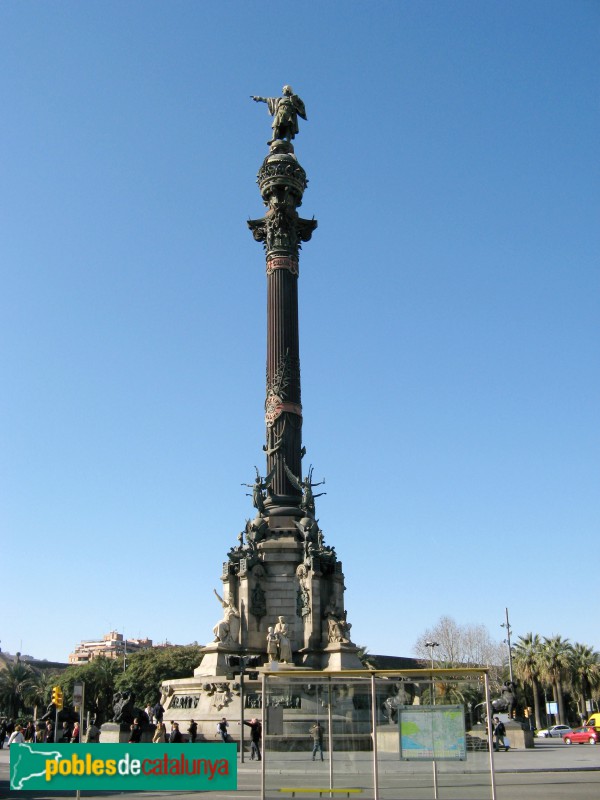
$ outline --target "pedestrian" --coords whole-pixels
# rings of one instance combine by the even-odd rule
[[[316,753],[320,752],[322,762],[324,760],[323,753],[323,728],[318,720],[317,720],[313,726],[311,727],[309,732],[313,739],[312,761],[315,761]]]
[[[7,733],[7,727],[6,720],[2,719],[0,722],[0,749],[3,749]]]
[[[217,723],[217,735],[220,735],[223,742],[228,742],[228,723],[226,717],[223,717],[220,722]]]
[[[33,742],[34,740],[35,731],[34,726],[32,721],[28,721],[25,728],[23,732],[25,742]]]
[[[129,743],[140,743],[141,740],[142,730],[141,726],[139,722],[139,718],[136,717],[130,727],[130,732]]]
[[[79,743],[80,741],[80,729],[79,722],[76,722],[73,729],[71,734],[70,743]]]
[[[503,722],[496,716],[494,720],[493,734],[494,738],[494,750],[499,751],[500,747],[503,746],[507,752],[510,748],[506,734],[506,730]]]
[[[171,722],[171,731],[169,741],[171,743],[181,743],[183,740],[183,736],[179,730],[179,726],[177,722]]]
[[[24,743],[25,739],[22,732],[22,728],[20,725],[16,725],[14,732],[10,736],[8,742],[8,748],[10,748],[11,744],[16,743]]]
[[[91,722],[86,735],[86,743],[99,743],[100,739],[100,728],[96,724],[95,718]]]
[[[35,735],[35,743],[45,743],[45,729],[42,723],[39,723],[36,728]]]
[[[152,741],[154,743],[166,743],[166,727],[163,721],[158,721],[156,727]]]
[[[60,734],[59,742],[64,743],[70,743],[71,739],[71,729],[69,723],[66,721],[64,721],[62,727]]]
[[[46,722],[45,741],[47,743],[54,743],[54,727],[52,722],[50,721]]]
[[[163,721],[164,709],[159,700],[152,709],[154,718],[157,723]]]
[[[191,718],[190,725],[188,728],[189,738],[189,743],[195,743],[197,735],[197,730],[198,726],[196,722]]]
[[[261,760],[261,753],[260,749],[262,730],[261,722],[254,718],[249,721],[244,720],[244,724],[251,728],[251,753],[250,757],[253,761],[256,755],[257,760]]]
[[[152,725],[153,719],[153,711],[152,707],[149,702],[144,710],[148,718],[148,722]]]

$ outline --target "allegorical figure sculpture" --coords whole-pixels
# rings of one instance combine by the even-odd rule
[[[404,688],[404,687],[401,681],[396,688],[396,694],[386,698],[383,705],[383,713],[388,719],[389,724],[393,724],[397,722],[398,706],[407,705],[412,703],[411,697]]]
[[[259,96],[252,96],[253,101],[267,103],[269,113],[273,118],[272,126],[273,138],[267,144],[271,144],[277,139],[291,141],[299,131],[297,116],[307,121],[306,111],[303,101],[295,94],[290,86],[286,85],[282,90],[283,94],[282,98],[267,98]]]
[[[256,478],[253,484],[248,484],[242,483],[241,485],[253,489],[252,495],[247,494],[247,496],[252,496],[254,506],[258,511],[260,515],[264,514],[265,507],[264,504],[264,496],[263,492],[269,488],[275,475],[276,467],[273,468],[267,477],[263,479],[260,475],[258,468],[255,465],[256,474]]]
[[[491,704],[493,712],[504,712],[508,713],[509,717],[512,717],[513,710],[516,706],[516,688],[514,683],[510,681],[505,681],[502,688],[501,697],[492,701]]]
[[[267,611],[266,600],[266,596],[264,591],[258,582],[257,582],[252,591],[251,597],[250,612],[252,614],[256,617],[261,618],[265,616]]]
[[[305,512],[314,515],[315,511],[315,498],[322,496],[325,492],[314,494],[312,489],[325,483],[325,479],[317,483],[312,483],[313,466],[310,466],[308,475],[301,481],[296,477],[286,464],[284,464],[285,471],[291,484],[298,490],[302,492],[302,500],[300,506]]]
[[[328,639],[329,643],[339,642],[340,643],[350,643],[350,632],[351,624],[346,621],[343,617],[337,617],[333,615],[328,615]]]
[[[266,648],[269,661],[278,661],[278,638],[277,634],[275,634],[273,626],[269,626],[266,639],[267,643]]]
[[[113,696],[113,722],[120,723],[131,724],[136,717],[143,724],[147,724],[149,720],[146,712],[140,709],[135,706],[135,693],[131,690],[126,690],[122,692],[116,692]]]
[[[221,604],[224,610],[224,615],[222,619],[214,625],[213,632],[216,636],[214,641],[229,645],[233,645],[238,644],[240,625],[240,616],[238,611],[231,602],[225,602],[215,590],[213,590],[215,595]]]
[[[278,641],[278,660],[287,663],[292,663],[292,655],[291,646],[289,638],[289,629],[284,616],[279,616],[278,621],[274,627],[274,633],[276,634]]]

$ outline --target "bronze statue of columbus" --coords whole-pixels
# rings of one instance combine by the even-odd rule
[[[294,94],[291,86],[285,85],[282,90],[283,96],[279,98],[267,98],[259,96],[252,96],[253,101],[267,103],[269,113],[273,118],[272,126],[273,132],[273,138],[268,142],[270,146],[275,140],[286,140],[291,141],[299,131],[298,122],[298,116],[307,121],[304,103],[299,96]]]

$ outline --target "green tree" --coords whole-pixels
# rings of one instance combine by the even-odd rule
[[[542,676],[552,687],[554,700],[558,705],[558,723],[565,724],[566,720],[563,685],[570,675],[572,647],[568,639],[564,639],[560,634],[552,637],[544,637],[541,656]]]
[[[121,661],[100,656],[85,664],[68,667],[61,676],[58,682],[63,689],[65,697],[65,705],[72,705],[74,683],[82,682],[85,684],[85,709],[99,722],[105,722],[112,719],[112,703],[116,681],[121,669]]]
[[[542,665],[542,643],[539,635],[531,632],[524,636],[520,636],[514,646],[513,655],[513,667],[515,675],[521,682],[531,684],[533,697],[535,724],[536,728],[542,728],[539,697],[540,678],[543,670]]]
[[[160,697],[160,687],[163,681],[168,679],[190,677],[202,659],[202,648],[194,645],[175,647],[153,648],[135,653],[128,657],[126,671],[119,674],[115,684],[115,689],[122,691],[130,688],[135,694],[135,702],[138,707],[142,708],[148,704],[154,705]]]
[[[575,643],[572,648],[571,661],[572,672],[571,676],[573,688],[578,698],[578,709],[582,719],[587,719],[586,700],[592,698],[594,690],[600,687],[600,654],[587,645],[580,643]]]
[[[5,668],[0,673],[0,706],[5,714],[11,718],[16,718],[27,706],[26,696],[31,681],[34,676],[33,670],[29,665],[22,662],[18,659],[14,663],[5,663]]]

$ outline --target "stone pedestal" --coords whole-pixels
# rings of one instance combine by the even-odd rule
[[[400,749],[400,736],[399,729],[397,724],[391,725],[387,724],[385,725],[377,726],[376,734],[377,736],[377,747],[379,752],[388,753],[393,753],[398,754]]]
[[[506,734],[509,740],[511,749],[526,749],[533,748],[534,746],[533,732],[527,727],[525,727],[520,723],[515,720],[505,720],[504,723],[506,730]]]
[[[324,655],[327,659],[326,666],[323,667],[325,671],[354,670],[364,670],[364,666],[358,656],[359,648],[350,643],[330,643],[324,649]]]
[[[130,725],[126,723],[119,723],[109,722],[103,724],[100,729],[100,743],[128,743],[130,735]],[[155,725],[147,725],[142,727],[142,732],[141,743],[151,743],[156,727]]]
[[[194,671],[194,677],[225,676],[230,670],[226,658],[228,655],[239,654],[240,650],[239,646],[237,647],[226,646],[220,643],[213,643],[206,645],[203,649],[204,654],[201,663]]]

